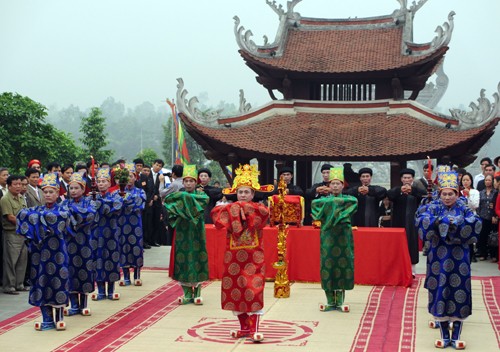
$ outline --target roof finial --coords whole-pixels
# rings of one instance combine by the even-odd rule
[[[244,26],[240,26],[240,20],[238,16],[234,16],[233,18],[235,22],[234,32],[238,44],[240,48],[249,52],[253,53],[257,53],[257,47],[255,43],[249,38],[253,36],[252,30],[245,30]]]
[[[400,4],[400,11],[407,10],[409,10],[413,15],[429,0],[419,0],[417,4],[416,1],[413,1],[409,9],[408,6],[408,1],[406,0],[397,0]]]
[[[466,129],[478,127],[485,124],[496,117],[500,114],[500,107],[499,103],[500,99],[500,82],[497,87],[497,92],[493,93],[494,103],[491,103],[489,99],[485,98],[485,89],[481,89],[479,98],[478,99],[478,104],[471,102],[468,106],[473,110],[468,112],[458,109],[450,109],[451,116],[460,121],[459,129]]]
[[[246,98],[244,96],[244,91],[245,90],[241,89],[238,91],[240,92],[239,97],[239,110],[240,114],[243,114],[247,112],[251,109],[251,104],[246,102]]]
[[[184,83],[182,78],[178,78],[177,91],[176,97],[177,101],[177,105],[178,111],[182,113],[191,120],[206,126],[209,125],[216,125],[217,121],[220,117],[220,113],[222,110],[203,112],[198,109],[197,106],[199,102],[197,97],[194,96],[188,100],[186,98],[188,91],[184,87]]]
[[[275,0],[271,1],[270,0],[266,0],[266,2],[277,15],[280,16],[284,15],[285,13],[281,4],[280,3],[278,7],[276,4],[276,2]]]
[[[271,1],[270,0],[266,0],[266,2],[273,10],[278,16],[288,15],[293,13],[294,8],[298,3],[302,1],[303,0],[297,0],[287,1],[287,10],[286,14],[285,12],[282,5],[281,4],[277,5],[275,0]]]
[[[287,2],[287,13],[289,14],[293,13],[294,8],[298,3],[302,1],[303,0],[292,0]]]
[[[409,10],[413,13],[413,15],[429,0],[420,0],[417,5],[416,1],[414,1],[413,0],[412,5]]]
[[[435,31],[437,33],[436,37],[432,40],[431,44],[431,48],[434,49],[448,45],[451,39],[452,31],[453,33],[454,23],[453,18],[456,13],[453,11],[451,11],[448,16],[448,22],[444,22],[442,26],[438,26]]]

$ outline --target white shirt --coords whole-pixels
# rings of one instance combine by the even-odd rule
[[[40,200],[40,196],[37,186],[36,188],[30,185],[28,185],[35,193],[38,200]]]
[[[479,207],[480,199],[480,192],[475,189],[470,189],[469,192],[469,196],[467,197],[467,201],[468,201],[467,205],[475,214],[478,207]]]
[[[481,174],[476,175],[473,180],[473,186],[476,188],[479,182],[479,181],[484,180],[485,177],[483,173],[479,173]]]

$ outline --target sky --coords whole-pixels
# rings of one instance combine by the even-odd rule
[[[155,0],[0,0],[0,92],[15,92],[29,97],[47,106],[63,108],[72,104],[84,109],[99,105],[110,96],[132,108],[146,101],[167,108],[165,98],[175,98],[178,76],[183,78],[190,97],[194,95],[203,96],[205,105],[214,106],[221,101],[238,104],[239,89],[244,89],[246,100],[256,107],[271,101],[267,91],[256,82],[254,73],[245,64],[239,53],[234,34],[234,15],[238,15],[243,26],[254,33],[253,41],[262,45],[264,33],[273,42],[278,25],[278,17],[264,0],[222,0],[200,1]],[[500,80],[498,39],[500,35],[498,20],[500,0],[429,0],[416,14],[414,26],[414,42],[430,42],[435,35],[434,30],[445,22],[450,10],[456,11],[454,31],[445,63],[445,71],[450,79],[448,91],[439,105],[444,113],[450,108],[467,107],[471,101],[476,102],[481,88],[486,88],[486,97],[491,98]],[[390,14],[400,6],[397,0],[303,0],[294,9],[304,17],[338,18],[379,16]],[[286,0],[276,1],[286,7]]]

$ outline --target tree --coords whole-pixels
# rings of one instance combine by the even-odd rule
[[[46,122],[47,110],[45,106],[27,97],[12,93],[7,92],[0,95],[0,138],[2,141],[0,148],[0,165],[10,167],[12,172],[19,172],[26,167],[28,161],[35,158],[40,160],[44,166],[49,162],[54,161],[61,161],[65,158],[75,158],[79,151],[71,137],[71,136],[57,129],[52,125]],[[72,162],[76,159],[68,160]]]
[[[84,154],[84,159],[89,159],[91,155],[99,162],[108,161],[114,153],[110,150],[102,149],[108,145],[107,134],[103,132],[106,126],[105,118],[102,114],[100,109],[96,107],[92,108],[88,117],[82,117],[81,121],[80,130],[83,136],[80,140],[84,146],[83,152]]]
[[[172,150],[172,123],[171,118],[170,118],[168,123],[162,125],[163,133],[162,146],[162,150],[165,162],[165,165],[173,165]]]
[[[153,161],[159,158],[157,153],[151,148],[145,148],[144,150],[136,155],[136,158],[140,158],[143,159],[144,163],[150,165],[150,167],[153,163]]]

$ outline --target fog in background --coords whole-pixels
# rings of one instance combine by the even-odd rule
[[[264,0],[223,0],[201,1],[145,0],[74,0],[0,0],[0,92],[9,91],[25,95],[49,107],[61,109],[72,104],[84,110],[99,105],[110,96],[130,109],[147,101],[159,108],[168,108],[164,98],[176,98],[176,78],[183,77],[189,96],[197,95],[206,106],[215,106],[222,102],[237,104],[239,89],[244,89],[246,100],[256,107],[270,101],[267,91],[255,81],[255,73],[246,66],[239,54],[234,35],[234,15],[238,15],[244,28],[252,30],[256,44],[263,44],[262,36],[267,35],[271,43],[274,39],[278,25],[278,17]],[[444,69],[450,80],[449,89],[436,110],[448,114],[449,107],[467,109],[471,101],[476,102],[481,88],[486,88],[486,96],[491,100],[500,80],[498,65],[500,54],[498,49],[500,0],[430,0],[416,13],[414,25],[414,42],[430,42],[435,36],[434,29],[445,22],[450,11],[455,10],[455,27],[446,57]],[[305,17],[340,18],[377,16],[390,14],[401,6],[397,0],[303,0],[294,9]],[[499,154],[500,139],[497,133],[488,150],[480,153]],[[279,0],[278,4],[286,5],[286,0]]]

